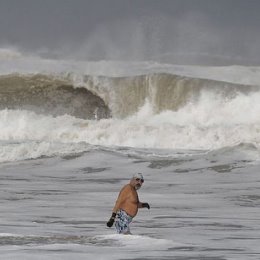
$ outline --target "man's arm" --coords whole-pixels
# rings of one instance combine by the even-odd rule
[[[117,200],[113,209],[112,214],[108,222],[107,221],[107,225],[108,227],[112,227],[114,223],[117,212],[121,205],[125,200],[128,192],[127,191],[127,185],[123,187],[118,196]]]
[[[146,203],[139,202],[138,204],[138,208],[145,208],[150,209],[150,205],[149,204],[145,202]]]

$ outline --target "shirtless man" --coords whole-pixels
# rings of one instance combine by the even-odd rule
[[[143,175],[140,173],[134,174],[134,175],[129,184],[125,185],[121,190],[118,197],[113,210],[112,215],[106,225],[111,228],[115,221],[115,226],[118,234],[131,234],[129,226],[132,220],[136,215],[138,211],[138,208],[146,208],[150,209],[149,203],[141,203],[138,197],[137,190],[140,189],[144,181]]]

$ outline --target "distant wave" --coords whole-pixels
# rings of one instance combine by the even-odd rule
[[[4,75],[0,76],[0,109],[11,109],[30,110],[42,114],[49,114],[55,116],[67,114],[73,116],[84,119],[97,119],[108,118],[112,116],[116,118],[125,118],[136,113],[148,102],[151,106],[153,114],[157,114],[166,111],[177,111],[190,103],[197,103],[203,94],[209,93],[213,96],[227,100],[231,100],[241,93],[245,95],[255,92],[259,92],[260,87],[235,84],[225,82],[206,79],[192,78],[170,74],[162,73],[122,77],[111,77],[86,75],[80,84],[76,83],[72,75],[53,75],[33,74],[29,75],[15,74]]]

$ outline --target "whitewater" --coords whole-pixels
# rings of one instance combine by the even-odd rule
[[[198,259],[223,260],[259,259],[260,223],[260,191],[259,163],[260,155],[260,67],[238,66],[213,67],[164,64],[151,61],[141,62],[54,60],[25,55],[11,50],[2,50],[0,52],[0,216],[0,259]],[[140,200],[149,202],[152,210],[139,212],[132,224],[133,237],[116,235],[114,229],[108,229],[105,224],[109,217],[120,188],[129,181],[135,172],[142,172],[145,178],[144,187],[139,191]]]

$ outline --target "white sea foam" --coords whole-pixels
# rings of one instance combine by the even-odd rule
[[[0,237],[22,237],[24,236],[20,234],[8,233],[0,233]]]
[[[172,247],[177,247],[184,246],[184,244],[178,243],[171,240],[152,237],[141,235],[126,235],[116,234],[113,234],[109,235],[103,235],[95,236],[96,239],[103,241],[112,241],[116,242],[117,247],[119,245],[131,248],[142,250],[151,249],[151,247],[154,249],[159,247],[160,249]]]
[[[260,106],[258,102],[260,94],[256,93],[248,95],[241,94],[231,100],[226,100],[205,92],[197,103],[190,103],[177,111],[164,111],[158,114],[154,114],[152,105],[148,102],[135,114],[125,119],[116,119],[88,120],[78,119],[68,115],[56,117],[35,114],[34,112],[14,110],[0,110],[0,138],[3,142],[0,151],[2,161],[31,158],[41,157],[87,150],[87,144],[106,146],[126,146],[138,148],[171,149],[200,149],[209,150],[235,146],[241,143],[250,143],[256,147],[260,147],[259,133],[260,129],[260,120],[258,116],[260,112]]]

